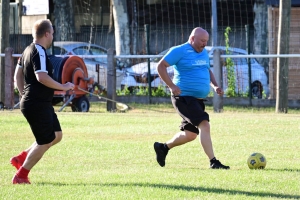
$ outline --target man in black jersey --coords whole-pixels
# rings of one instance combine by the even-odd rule
[[[30,184],[28,177],[29,172],[37,163],[48,149],[52,146],[61,141],[62,137],[62,131],[57,116],[54,111],[52,104],[52,99],[54,94],[54,90],[63,90],[65,91],[74,89],[74,84],[69,82],[64,84],[61,84],[53,80],[53,67],[46,53],[46,49],[50,47],[52,43],[54,30],[50,21],[43,19],[35,22],[32,29],[33,42],[26,48],[18,62],[15,72],[15,79],[17,87],[21,96],[20,107],[21,111],[29,124],[36,140],[29,148],[23,151],[17,156],[11,158],[10,161],[13,166],[17,168],[17,171],[12,180],[13,184]]]

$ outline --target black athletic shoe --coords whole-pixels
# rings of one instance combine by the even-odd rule
[[[219,160],[215,160],[215,161],[211,163],[210,168],[213,169],[230,169],[230,167],[228,166],[223,165]]]
[[[154,145],[154,149],[156,153],[156,157],[157,161],[161,167],[164,167],[165,165],[165,160],[168,153],[168,151],[164,151],[163,148],[163,146],[164,144],[157,142],[155,142]]]

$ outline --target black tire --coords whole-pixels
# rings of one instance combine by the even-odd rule
[[[4,103],[2,102],[0,102],[0,110],[4,110]]]
[[[254,81],[251,86],[253,87],[251,87],[252,93],[252,97],[255,98],[262,99],[263,86],[262,85],[259,81]]]
[[[125,85],[121,85],[121,90],[124,90],[125,89]]]
[[[121,90],[123,90],[127,87],[128,91],[129,89],[130,94],[132,94],[134,90],[134,87],[133,86],[129,86],[129,87],[124,85],[121,85]]]
[[[85,96],[83,96],[77,99],[72,102],[73,103],[72,108],[71,106],[73,112],[88,112],[90,107],[90,104],[88,98]]]
[[[97,95],[99,95],[106,89],[104,87],[96,82],[95,82],[92,87],[92,92],[90,93],[93,93]]]

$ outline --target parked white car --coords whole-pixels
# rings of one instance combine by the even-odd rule
[[[261,99],[264,95],[262,94],[264,93],[266,98],[269,94],[268,79],[264,67],[258,63],[258,61],[254,58],[249,58],[251,66],[251,83],[252,97]],[[236,93],[241,94],[248,94],[250,88],[249,85],[249,76],[248,63],[247,58],[231,58],[234,64],[234,71],[236,79]],[[221,55],[226,55],[226,47],[222,46],[214,47],[207,46],[206,48],[208,52],[211,57],[210,61],[211,67],[212,72],[213,70],[213,62],[212,58],[214,50],[217,48],[221,51]],[[239,48],[228,48],[228,55],[248,55],[247,51]],[[225,92],[228,87],[227,69],[224,65],[222,69],[223,75],[223,89]],[[223,64],[225,65],[226,59],[223,59]]]
[[[49,54],[58,55],[107,55],[107,49],[101,46],[84,42],[68,41],[54,41],[54,46],[47,51],[51,53]],[[83,58],[83,60],[87,68],[89,78],[90,77],[94,77],[94,80],[100,84],[105,90],[107,87],[107,58]],[[120,89],[121,87],[121,82],[123,78],[124,73],[121,69],[117,68],[116,71],[116,89]],[[98,72],[96,72],[96,64],[99,64],[99,83],[98,80]]]
[[[134,88],[143,87],[148,87],[149,83],[148,82],[148,62],[143,62],[130,66],[132,67],[126,68],[125,69],[125,73],[122,81],[121,82],[121,88],[127,87],[131,92]],[[158,58],[151,58],[150,61],[150,74],[151,86],[152,88],[156,88],[161,85],[166,86],[165,84],[160,78],[157,71],[157,65],[159,61],[163,55],[165,55],[169,49],[165,50],[157,55],[162,55]],[[174,70],[173,67],[169,67],[168,66],[167,71],[170,77],[172,78],[174,74]]]
[[[142,86],[143,87],[148,87],[148,62],[144,62],[136,64],[125,70],[125,74],[121,83],[121,88],[124,88],[125,86],[131,90],[136,87]],[[264,67],[259,64],[256,59],[250,57],[251,69],[251,84],[252,96],[255,98],[262,98],[264,92],[267,96],[269,93],[269,89],[267,80],[267,76],[265,72]],[[243,93],[248,93],[249,89],[249,78],[247,58],[232,58],[234,64],[234,68],[236,79],[236,92],[240,94]],[[158,62],[161,58],[153,58],[155,59],[150,59],[151,87],[155,88],[159,86],[159,85],[166,86],[164,82],[160,78],[156,69]],[[210,57],[211,70],[213,71],[213,53],[216,48],[221,49],[221,55],[224,55],[226,47],[221,46],[219,47],[215,47],[207,46],[206,49]],[[229,48],[229,55],[246,55],[248,54],[245,50],[237,48]],[[227,71],[225,66],[223,66],[223,87],[224,91],[226,90],[228,85],[227,76]],[[172,78],[174,74],[174,70],[172,66],[167,68],[169,76]],[[164,56],[169,49],[168,49],[158,54]]]

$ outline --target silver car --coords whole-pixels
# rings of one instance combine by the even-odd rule
[[[125,69],[125,73],[122,81],[121,82],[121,87],[122,89],[126,87],[132,92],[134,88],[143,87],[148,87],[149,83],[148,82],[148,62],[143,62],[130,66],[132,67],[126,68]],[[165,55],[169,49],[165,50],[157,55],[161,55],[161,57],[155,58],[151,58],[150,61],[150,78],[151,86],[152,88],[156,88],[161,85],[165,87],[166,87],[166,85],[160,78],[157,71],[157,65],[163,55]],[[172,78],[174,74],[174,70],[173,67],[169,67],[168,66],[167,71],[170,77]],[[168,89],[165,91],[168,92]]]
[[[235,89],[236,93],[241,94],[248,94],[249,89],[251,86],[252,96],[254,98],[258,98],[260,99],[268,96],[269,92],[268,79],[264,67],[260,64],[258,62],[255,58],[250,58],[251,72],[251,85],[249,88],[249,76],[248,63],[247,58],[231,58],[234,64],[234,69],[236,85]],[[212,58],[214,50],[217,48],[221,51],[221,55],[226,55],[226,47],[222,46],[214,47],[207,46],[206,48],[209,54],[210,58],[211,69],[213,72],[213,63]],[[223,60],[223,66],[222,70],[223,74],[223,89],[225,92],[228,87],[228,83],[227,72],[225,64],[226,59],[220,59]],[[228,55],[248,55],[247,51],[239,48],[228,48]]]
[[[148,87],[148,62],[143,62],[132,66],[126,69],[124,77],[121,83],[122,88],[128,87],[132,92],[133,88],[142,86],[144,87]],[[268,81],[267,76],[265,72],[264,67],[259,64],[256,59],[250,58],[252,76],[251,77],[251,84],[252,96],[255,98],[263,98],[263,92],[267,97],[269,93]],[[232,58],[234,63],[234,69],[236,80],[236,92],[239,94],[243,93],[248,95],[249,87],[249,78],[247,58]],[[162,58],[154,58],[150,59],[151,87],[155,88],[159,86],[159,85],[166,86],[164,82],[160,78],[157,71],[157,67],[158,61]],[[222,46],[216,47],[207,46],[205,47],[208,52],[210,59],[211,70],[213,71],[213,53],[215,48],[221,49],[221,55],[226,53],[225,52],[226,47]],[[246,55],[248,54],[245,50],[237,48],[229,48],[229,55]],[[224,92],[228,86],[227,71],[225,66],[223,66],[223,86]],[[167,71],[171,78],[172,78],[174,74],[173,66],[167,67]],[[162,56],[166,54],[169,49],[168,49],[158,54]]]
[[[107,55],[107,49],[101,46],[94,44],[84,42],[68,41],[55,41],[53,47],[48,50],[49,53],[53,55],[76,55],[80,56],[89,55]],[[94,77],[94,80],[99,84],[105,89],[107,88],[107,59],[106,57],[92,58],[84,58],[83,56],[83,60],[87,68],[89,78],[90,77]],[[123,78],[123,72],[122,70],[117,68],[116,71],[116,89],[120,89],[121,87],[121,82]],[[96,65],[99,64],[99,74],[96,70]]]

